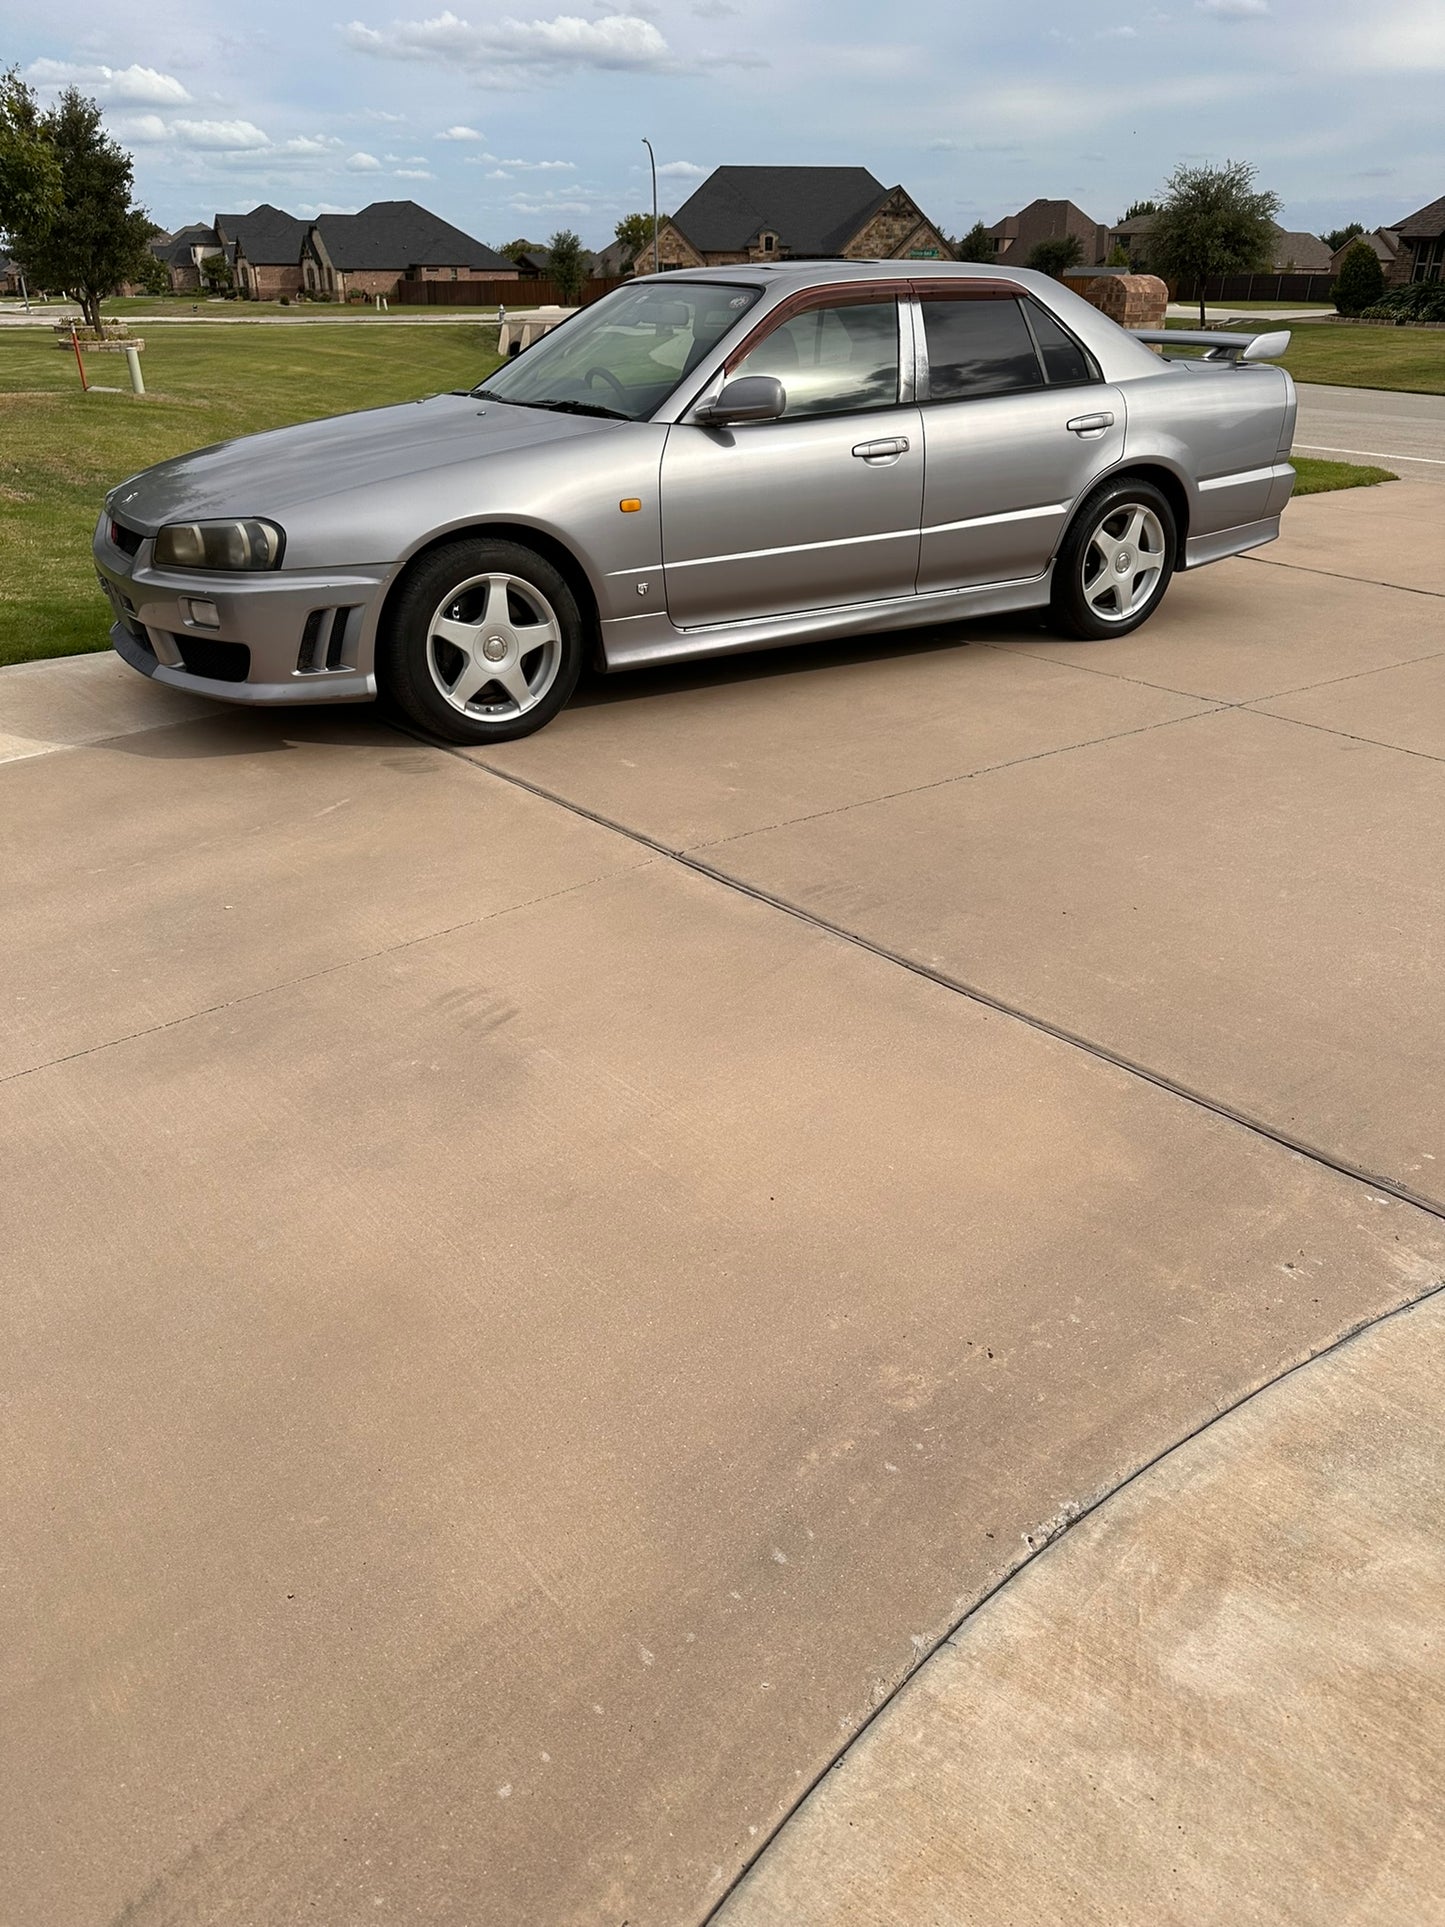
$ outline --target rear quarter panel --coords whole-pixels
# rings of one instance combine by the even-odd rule
[[[1178,364],[1169,375],[1128,382],[1125,462],[1160,461],[1179,475],[1189,495],[1191,539],[1275,515],[1288,495],[1288,472],[1282,475],[1294,429],[1295,403],[1293,385],[1285,371],[1268,365]]]

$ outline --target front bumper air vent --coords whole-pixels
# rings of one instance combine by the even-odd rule
[[[210,680],[232,683],[244,683],[250,675],[251,653],[248,645],[199,636],[193,633],[172,633],[171,638],[180,654],[183,665],[190,674]]]
[[[297,659],[297,672],[303,674],[319,674],[355,667],[350,644],[354,642],[360,611],[358,607],[340,606],[313,610],[307,615]]]

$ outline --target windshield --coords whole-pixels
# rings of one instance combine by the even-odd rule
[[[689,281],[679,278],[618,289],[582,311],[491,375],[476,393],[516,405],[553,408],[638,420],[650,414],[758,300],[763,290],[734,284]]]

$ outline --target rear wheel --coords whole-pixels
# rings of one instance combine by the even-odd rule
[[[1087,498],[1065,538],[1055,566],[1051,616],[1053,627],[1070,636],[1093,638],[1128,633],[1148,619],[1164,595],[1176,561],[1177,531],[1173,510],[1164,494],[1147,480],[1126,478],[1103,485]]]
[[[572,695],[582,666],[585,646],[582,617],[567,581],[549,561],[518,543],[467,537],[437,549],[414,568],[389,609],[377,653],[378,683],[404,719],[422,731],[450,742],[476,745],[510,740],[532,733],[550,721]]]

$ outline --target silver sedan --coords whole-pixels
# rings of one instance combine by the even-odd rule
[[[141,673],[207,695],[253,704],[388,699],[414,727],[445,740],[481,744],[535,731],[564,706],[587,659],[607,670],[1038,607],[1071,636],[1125,634],[1153,613],[1174,573],[1273,540],[1293,484],[1294,386],[1264,359],[1288,338],[1201,337],[1202,359],[1170,361],[1059,284],[1027,271],[935,262],[805,263],[721,268],[642,278],[584,309],[471,390],[274,431],[185,455],[133,476],[108,494],[93,543],[116,650]]]

